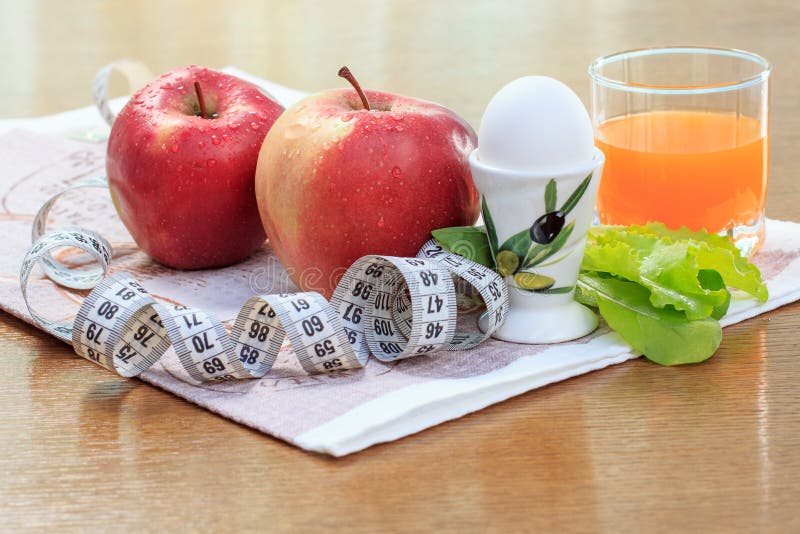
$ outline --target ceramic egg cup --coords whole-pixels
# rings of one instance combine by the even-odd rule
[[[592,222],[595,199],[605,159],[601,150],[595,148],[591,163],[555,173],[501,169],[488,166],[480,161],[477,148],[469,157],[474,183],[483,196],[483,214],[498,269],[509,285],[510,308],[506,320],[493,336],[504,341],[533,344],[563,342],[581,337],[593,331],[598,326],[598,319],[594,312],[575,301],[573,297],[583,255],[587,232]]]

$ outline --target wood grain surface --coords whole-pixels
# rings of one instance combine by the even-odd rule
[[[532,530],[638,532],[729,531],[800,532],[800,361],[800,305],[795,304],[726,329],[722,347],[713,359],[696,367],[660,368],[641,359],[540,389],[414,436],[338,460],[306,453],[216,416],[136,380],[121,379],[74,356],[70,348],[10,316],[0,313],[0,531],[21,529],[175,531],[311,530],[384,531],[418,530],[515,532]],[[118,57],[138,57],[158,72],[189,63],[223,66],[230,64],[290,86],[311,90],[341,85],[336,69],[347,63],[365,85],[435,100],[456,109],[477,127],[484,104],[501,85],[520,75],[538,73],[559,77],[586,99],[590,88],[585,68],[595,56],[627,48],[659,44],[705,44],[749,49],[770,58],[774,67],[772,102],[772,160],[768,215],[800,221],[800,70],[797,65],[800,6],[796,0],[468,2],[408,1],[267,2],[179,1],[6,1],[0,2],[0,117],[33,116],[90,104],[88,84],[97,68]]]

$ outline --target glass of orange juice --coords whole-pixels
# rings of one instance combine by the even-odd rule
[[[770,64],[757,54],[731,49],[692,47],[661,47],[626,51],[598,58],[589,67],[592,84],[592,112],[597,146],[605,153],[606,162],[597,197],[597,214],[601,223],[628,225],[659,221],[674,229],[684,227],[728,235],[745,255],[753,254],[764,240],[764,208],[768,181],[769,151],[768,121]]]

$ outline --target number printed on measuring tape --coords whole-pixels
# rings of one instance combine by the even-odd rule
[[[215,316],[195,308],[157,302],[140,283],[125,272],[106,277],[113,251],[109,243],[97,233],[79,228],[67,228],[45,233],[48,211],[64,191],[44,204],[33,223],[33,244],[22,262],[20,277],[22,293],[31,316],[44,329],[70,343],[81,356],[126,377],[137,376],[155,364],[172,345],[189,380],[196,383],[263,377],[270,371],[287,337],[304,371],[313,374],[363,367],[371,354],[381,361],[392,361],[442,350],[470,349],[488,338],[501,324],[508,310],[507,286],[498,274],[465,258],[447,252],[433,240],[425,244],[416,258],[365,256],[355,262],[343,275],[330,302],[317,292],[253,296],[244,303],[229,332]],[[58,322],[47,319],[47,309],[40,313],[29,302],[27,284],[37,263],[52,281],[70,288],[93,289],[82,304],[74,321]],[[465,282],[481,294],[489,319],[486,332],[458,332],[455,279]],[[51,256],[53,248],[75,247],[89,254],[96,264],[79,270],[71,269]],[[104,178],[92,178],[68,188],[108,187]]]

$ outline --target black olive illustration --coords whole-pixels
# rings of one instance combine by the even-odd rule
[[[538,218],[533,224],[530,229],[530,238],[535,242],[544,245],[551,243],[558,235],[564,226],[565,220],[565,215],[560,209],[546,214]]]

